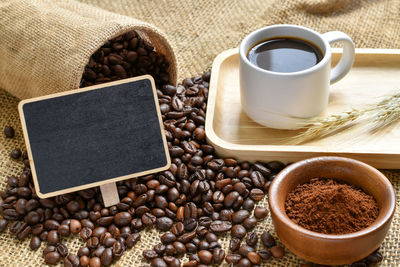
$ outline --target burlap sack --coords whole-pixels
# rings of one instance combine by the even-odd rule
[[[289,23],[307,26],[322,32],[333,30],[340,30],[349,34],[355,42],[357,47],[384,48],[400,48],[400,1],[396,0],[290,0],[206,0],[154,0],[150,1],[136,0],[79,0],[79,1],[101,7],[110,11],[140,19],[155,25],[166,33],[174,46],[179,66],[179,82],[183,78],[199,74],[210,67],[215,56],[227,49],[236,47],[245,35],[262,26],[279,23]],[[9,175],[20,173],[23,166],[9,158],[9,152],[15,147],[24,147],[17,109],[19,99],[0,89],[0,131],[7,125],[12,125],[16,130],[16,138],[7,140],[0,132],[0,190],[4,189]],[[19,241],[8,231],[0,235],[0,266],[45,266],[41,251],[45,246],[35,252],[29,249],[29,240]],[[380,249],[384,257],[383,262],[377,266],[400,266],[400,208],[395,213],[390,230]],[[159,242],[160,231],[152,230],[142,232],[142,241],[133,248],[125,252],[121,259],[112,266],[132,266],[136,267],[148,265],[143,261],[142,250],[151,248]],[[286,255],[281,259],[272,259],[263,263],[262,266],[299,267],[304,261],[286,250]],[[383,173],[391,180],[396,193],[396,198],[400,200],[400,172],[387,170]],[[275,235],[270,217],[257,225],[256,232],[268,230]],[[79,238],[71,238],[66,243],[73,254],[84,244]],[[228,253],[228,238],[222,238],[223,249]],[[260,205],[266,205],[265,199]],[[262,247],[259,241],[258,247]],[[0,0],[0,5],[4,0]]]
[[[70,0],[57,1],[51,0],[1,0],[0,8],[0,87],[21,99],[43,95],[78,88],[81,80],[84,68],[92,54],[108,40],[134,29],[144,38],[151,42],[158,52],[165,55],[170,64],[171,82],[176,83],[177,73],[176,60],[173,50],[164,33],[148,23],[132,18],[109,12]]]

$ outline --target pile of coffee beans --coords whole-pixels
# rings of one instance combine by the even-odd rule
[[[169,65],[164,56],[156,52],[153,46],[149,42],[145,40],[135,31],[130,31],[122,35],[117,37],[107,42],[95,53],[91,56],[83,74],[81,82],[81,87],[113,81],[130,77],[148,74],[152,75],[158,87],[169,83],[169,76],[168,71]]]
[[[239,162],[232,158],[221,159],[215,155],[213,147],[206,143],[204,129],[210,73],[185,79],[177,86],[168,85],[167,62],[133,31],[109,42],[93,55],[85,71],[82,82],[83,86],[100,83],[146,73],[152,74],[156,79],[158,97],[172,164],[168,171],[118,182],[117,187],[121,202],[105,209],[98,187],[46,199],[39,199],[34,189],[27,153],[12,152],[13,158],[23,161],[24,167],[21,175],[8,177],[8,187],[0,193],[0,233],[8,229],[20,240],[31,237],[30,248],[37,251],[44,242],[43,256],[47,264],[56,264],[63,259],[64,266],[88,266],[93,267],[108,266],[120,258],[127,249],[131,248],[141,240],[140,231],[150,226],[164,232],[158,244],[143,251],[143,257],[153,267],[175,266],[198,267],[225,262],[242,266],[257,266],[263,261],[284,256],[285,252],[267,231],[259,237],[253,230],[257,223],[268,216],[268,209],[256,204],[263,199],[272,180],[285,165],[277,161],[262,163]],[[70,235],[78,235],[85,243],[74,256],[62,241]],[[226,255],[219,241],[220,235],[231,232],[230,254]],[[255,248],[260,239],[265,248],[256,252]],[[181,263],[183,254],[188,256],[188,261]],[[10,129],[5,129],[6,136],[12,137]]]

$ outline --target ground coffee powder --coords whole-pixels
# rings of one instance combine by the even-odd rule
[[[379,208],[374,198],[366,193],[360,188],[336,180],[330,179],[313,178],[307,183],[299,185],[291,192],[288,195],[285,205],[285,209],[288,216],[292,221],[309,230],[327,234],[343,234],[355,232],[367,227],[373,223],[379,214]]]

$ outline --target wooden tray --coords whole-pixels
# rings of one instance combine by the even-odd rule
[[[208,142],[214,145],[217,154],[224,156],[230,156],[242,160],[254,161],[259,160],[263,161],[278,160],[285,162],[292,162],[311,157],[325,155],[335,155],[348,157],[360,160],[378,168],[393,169],[400,169],[400,123],[373,135],[366,133],[353,140],[340,133],[330,137],[313,141],[300,145],[289,145],[282,142],[282,138],[294,136],[299,131],[270,129],[253,122],[244,112],[241,107],[240,101],[238,49],[232,49],[222,53],[215,58],[213,65],[209,93],[207,113],[205,128]],[[329,106],[326,114],[337,113],[348,110],[352,107],[357,107],[375,103],[381,98],[400,90],[400,50],[374,49],[356,49],[355,63],[349,74],[342,80],[331,86]],[[332,64],[336,63],[341,55],[341,51],[333,48]]]

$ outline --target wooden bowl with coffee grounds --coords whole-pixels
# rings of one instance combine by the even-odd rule
[[[269,205],[276,232],[283,244],[296,255],[308,261],[319,264],[332,265],[348,264],[363,259],[379,247],[386,235],[391,223],[396,204],[394,190],[389,180],[378,170],[360,161],[341,157],[316,157],[291,164],[277,175],[270,186],[268,196]],[[334,234],[330,233],[335,231],[335,226],[328,228],[322,228],[320,232],[308,230],[300,225],[309,220],[301,221],[303,216],[299,216],[298,224],[291,219],[286,212],[286,206],[289,194],[302,185],[309,183],[321,183],[314,178],[327,179],[333,179],[335,184],[345,184],[362,189],[366,196],[372,196],[376,202],[379,210],[377,218],[370,222],[366,228],[358,229],[353,232],[348,232],[352,227],[343,227],[342,220],[338,213],[338,227],[342,227],[347,233]],[[315,213],[314,206],[310,205],[306,212],[311,218]],[[322,198],[327,192],[317,190]],[[362,201],[362,209],[372,205],[365,205]],[[292,195],[293,200],[299,195]],[[367,212],[362,214],[372,214]]]

